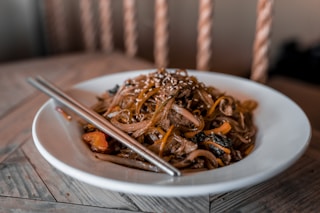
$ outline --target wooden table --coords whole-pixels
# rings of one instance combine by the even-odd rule
[[[255,186],[231,192],[215,195],[206,195],[194,197],[176,197],[172,198],[147,196],[120,193],[95,187],[72,178],[55,169],[43,158],[35,147],[31,134],[31,125],[36,112],[48,97],[35,89],[26,82],[26,77],[40,74],[65,89],[78,82],[109,73],[138,69],[153,68],[153,64],[145,61],[126,57],[119,53],[111,54],[89,54],[67,55],[44,59],[36,59],[15,63],[4,64],[0,66],[0,186],[0,212],[8,212],[14,208],[17,212],[118,212],[266,212],[320,212],[320,175],[319,171],[320,165],[320,131],[313,129],[311,144],[300,160],[284,172],[269,180]]]

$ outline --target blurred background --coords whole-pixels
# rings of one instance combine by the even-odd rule
[[[65,38],[65,46],[59,49],[50,31],[46,17],[46,10],[44,6],[44,0],[0,0],[0,63],[4,63],[40,57],[48,57],[61,54],[77,53],[84,50],[82,39],[77,0],[59,1],[63,2],[64,18],[64,27],[68,33]],[[272,33],[272,41],[270,54],[271,64],[269,74],[280,74],[302,79],[319,85],[320,81],[316,76],[316,72],[320,70],[320,30],[319,26],[320,18],[319,7],[320,9],[320,0],[283,0],[275,2]],[[257,0],[214,0],[213,52],[211,63],[212,70],[216,71],[244,76],[248,74],[251,66],[253,41],[254,37],[256,9]],[[198,4],[197,0],[169,0],[170,38],[169,67],[189,68],[193,69],[196,65],[196,43]],[[137,0],[138,38],[139,45],[138,56],[147,60],[153,61],[153,16],[154,2],[149,0]],[[123,50],[123,30],[120,26],[123,20],[122,13],[122,1],[114,0],[112,4],[112,17],[115,23],[113,27],[116,49]]]

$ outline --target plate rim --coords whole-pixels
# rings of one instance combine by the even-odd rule
[[[211,187],[208,187],[208,184],[194,186],[194,185],[187,186],[183,185],[149,185],[137,183],[125,183],[126,187],[122,186],[124,182],[119,180],[107,179],[105,177],[97,176],[75,168],[56,158],[47,150],[43,146],[37,135],[37,122],[39,117],[43,111],[49,104],[53,104],[54,100],[52,99],[47,100],[40,108],[35,115],[32,125],[32,134],[36,147],[43,157],[53,166],[64,173],[70,176],[86,183],[114,191],[144,195],[171,196],[197,196],[197,195],[221,193],[242,188],[251,186],[263,182],[285,170],[297,161],[302,156],[309,145],[311,137],[311,127],[309,119],[301,108],[291,99],[280,92],[272,88],[250,80],[248,79],[223,73],[187,69],[189,74],[197,73],[196,74],[201,73],[205,75],[216,75],[248,82],[261,86],[281,96],[297,107],[304,116],[308,124],[308,135],[300,152],[294,156],[291,157],[291,160],[281,167],[275,167],[273,170],[244,178],[223,183],[215,184],[211,184]],[[72,86],[68,91],[77,89],[82,87],[82,85],[88,84],[102,78],[105,78],[127,74],[128,75],[135,74],[138,72],[149,72],[157,70],[155,69],[145,69],[141,70],[135,70],[109,74],[97,77],[80,82]],[[91,179],[98,180],[96,183],[101,182],[112,183],[112,185],[107,187],[101,186],[100,184],[96,184]],[[82,176],[90,177],[91,180],[86,179]],[[213,185],[217,188],[212,189]],[[174,178],[182,178],[180,177],[171,177]],[[168,70],[172,69],[176,68],[168,68]]]

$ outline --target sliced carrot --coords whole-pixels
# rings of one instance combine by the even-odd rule
[[[91,145],[91,149],[95,151],[102,152],[103,152],[107,151],[108,147],[108,143],[106,140],[106,136],[103,132],[97,131],[93,131],[95,132],[89,132],[82,135],[83,140]]]
[[[217,143],[213,141],[207,141],[204,143],[208,145],[209,144],[210,144],[225,152],[226,154],[230,154],[231,152],[232,151],[228,148],[224,147]]]
[[[252,143],[245,151],[244,153],[246,156],[250,154],[252,151],[254,147],[254,146]]]
[[[224,135],[228,133],[232,128],[231,124],[228,122],[224,122],[222,125],[213,129],[207,130],[206,130],[203,132],[207,135],[213,134],[211,133],[218,134],[224,134]]]
[[[162,156],[163,154],[164,149],[166,144],[168,140],[168,138],[173,130],[174,129],[174,125],[171,125],[170,127],[162,139],[161,142],[159,154],[159,156]]]
[[[217,158],[218,165],[221,167],[225,166],[225,165],[221,159],[219,158]]]
[[[195,137],[195,135],[199,133],[201,131],[198,130],[196,131],[192,131],[184,133],[184,135],[186,138],[190,138]]]
[[[221,100],[225,98],[225,96],[222,96],[218,98],[211,107],[207,113],[207,117],[208,116],[212,115],[215,110],[215,109]]]

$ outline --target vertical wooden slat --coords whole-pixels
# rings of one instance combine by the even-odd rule
[[[168,65],[168,51],[169,53],[168,47],[169,31],[168,27],[169,23],[168,14],[168,4],[167,0],[156,0],[155,3],[155,33],[154,44],[155,46],[154,51],[155,63],[157,67],[167,67]]]
[[[253,51],[253,58],[251,75],[251,79],[263,83],[266,81],[268,68],[269,66],[268,53],[270,46],[270,36],[271,30],[272,20],[273,0],[259,0],[257,6],[257,12],[256,31],[254,44]]]
[[[199,0],[199,11],[198,24],[197,51],[197,69],[200,70],[209,70],[210,68],[210,61],[212,53],[211,49],[212,37],[212,29],[213,23],[212,19],[213,7],[213,0]]]
[[[80,11],[81,21],[84,39],[84,43],[86,51],[92,52],[96,50],[96,46],[95,31],[96,30],[94,26],[92,6],[92,1],[90,0],[80,0]]]
[[[112,21],[112,15],[111,0],[99,0],[99,7],[100,27],[101,33],[100,37],[101,41],[101,47],[102,51],[107,52],[111,52],[113,49],[114,48],[113,44],[113,40]]]
[[[44,12],[45,20],[46,32],[49,44],[50,51],[54,53],[59,53],[63,52],[67,50],[68,46],[66,19],[66,14],[64,2],[63,0],[48,0],[44,1]]]
[[[137,25],[135,8],[136,2],[135,0],[123,0],[124,21],[124,39],[126,54],[132,57],[136,55],[138,49],[137,44]]]

